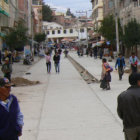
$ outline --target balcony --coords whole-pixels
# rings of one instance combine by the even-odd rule
[[[42,5],[41,1],[39,0],[33,0],[32,3],[34,5]]]

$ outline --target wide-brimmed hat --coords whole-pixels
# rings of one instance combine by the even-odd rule
[[[10,81],[6,78],[0,78],[0,87],[8,86],[12,86],[11,85]]]

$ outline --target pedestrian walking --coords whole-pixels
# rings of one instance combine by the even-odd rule
[[[50,74],[51,70],[51,56],[49,52],[47,53],[46,54],[46,60],[47,72],[48,73]]]
[[[1,69],[4,75],[4,77],[5,77],[11,82],[12,66],[13,65],[9,62],[9,58],[7,58],[9,57],[5,58],[5,60],[4,64],[3,64]]]
[[[87,47],[86,52],[87,58],[89,54],[89,47],[88,49]]]
[[[97,59],[97,51],[98,53],[97,47],[94,47],[93,52],[94,54],[94,58]]]
[[[62,49],[60,48],[58,48],[58,54],[61,55],[62,51]]]
[[[10,94],[11,90],[11,85],[8,79],[6,78],[0,78],[0,140],[18,140],[18,137],[22,135],[22,128],[24,124],[23,121],[23,114],[21,113],[17,98],[12,94]]]
[[[77,48],[77,54],[80,58],[80,48]]]
[[[66,49],[64,50],[65,58],[67,58],[68,54],[68,50]]]
[[[117,71],[117,65],[118,67],[119,80],[122,80],[122,77],[124,73],[125,65],[125,60],[121,53],[120,52],[119,56],[116,61],[115,68]]]
[[[60,71],[60,55],[58,53],[57,51],[53,58],[55,67],[56,74],[57,73],[61,72]]]
[[[99,52],[100,58],[101,60],[103,56],[104,51],[103,53],[103,48],[100,48]]]
[[[108,90],[110,90],[111,75],[110,73],[113,71],[113,68],[108,64],[106,59],[104,58],[102,61],[102,68],[101,81],[100,88]]]
[[[125,140],[140,140],[140,73],[132,73],[129,77],[129,82],[131,86],[125,91],[121,93],[118,97],[118,104],[117,111],[120,118],[122,119],[123,123],[123,128],[125,136]]]
[[[132,52],[132,54],[130,58],[129,57],[129,62],[131,66],[132,73],[136,73],[137,71],[138,60],[137,55],[136,57],[134,52]]]

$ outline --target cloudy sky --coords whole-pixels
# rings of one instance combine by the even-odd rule
[[[46,3],[47,4],[51,6],[52,8],[56,8],[58,12],[59,11],[65,12],[67,9],[68,8],[70,8],[73,13],[76,14],[76,11],[79,11],[90,10],[92,9],[92,5],[90,1],[92,0],[44,0]],[[91,12],[89,11],[89,15]]]

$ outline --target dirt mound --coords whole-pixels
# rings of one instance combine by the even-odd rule
[[[40,82],[38,81],[31,81],[27,79],[20,77],[15,77],[17,78],[12,78],[12,81],[11,81],[13,85],[17,87],[20,86],[28,86],[40,84]]]

